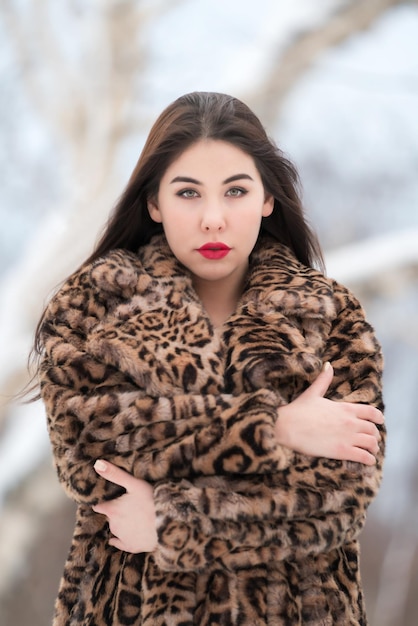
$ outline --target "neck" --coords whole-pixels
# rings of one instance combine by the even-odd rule
[[[220,285],[218,281],[194,281],[194,288],[202,303],[213,325],[216,327],[222,326],[230,315],[235,311],[238,302],[242,294],[245,279],[244,275],[238,282],[235,280],[233,285],[229,284]]]

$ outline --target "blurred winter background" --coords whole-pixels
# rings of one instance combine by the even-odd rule
[[[383,489],[372,507],[362,541],[362,567],[371,626],[417,626],[418,617],[418,424],[416,417],[418,360],[418,3],[382,0],[98,0],[0,0],[0,387],[0,623],[4,626],[45,626],[50,620],[54,598],[72,530],[74,509],[59,487],[52,469],[42,405],[21,406],[7,400],[27,382],[26,361],[37,320],[50,293],[88,254],[110,210],[130,175],[150,126],[160,111],[179,94],[194,90],[226,91],[243,99],[261,116],[270,134],[297,164],[302,178],[306,208],[325,248],[328,273],[350,286],[361,299],[383,345],[386,359],[385,385],[389,439]]]

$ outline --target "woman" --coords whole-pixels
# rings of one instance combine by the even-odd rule
[[[381,478],[384,433],[381,392],[382,360],[378,344],[358,302],[346,289],[312,267],[322,261],[319,247],[303,216],[295,170],[268,138],[258,118],[240,101],[219,93],[191,93],[173,102],[154,124],[134,172],[94,253],[52,299],[39,325],[36,348],[42,356],[39,373],[58,476],[70,497],[79,503],[74,537],[56,602],[55,626],[86,625],[345,625],[366,624],[358,561],[358,536],[364,524],[366,508],[376,495]]]

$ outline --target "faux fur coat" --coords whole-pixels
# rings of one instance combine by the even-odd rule
[[[247,283],[237,308],[220,330],[213,327],[194,290],[189,274],[175,260],[161,235],[135,254],[116,249],[73,275],[49,304],[41,333],[45,350],[40,372],[41,392],[47,411],[49,432],[58,476],[69,496],[78,503],[76,526],[56,605],[54,626],[193,626],[217,625],[232,626],[350,626],[366,624],[359,570],[358,536],[364,524],[366,508],[375,496],[381,479],[383,444],[375,466],[304,456],[278,444],[273,429],[282,405],[294,399],[317,377],[325,361],[331,361],[335,374],[328,398],[382,406],[381,391],[381,350],[358,302],[344,287],[299,263],[287,248],[267,240],[252,253]],[[121,494],[122,489],[98,477],[92,466],[97,458],[104,458],[154,485],[159,545],[153,553],[130,554],[108,546],[109,529],[104,517],[91,511],[94,504]]]

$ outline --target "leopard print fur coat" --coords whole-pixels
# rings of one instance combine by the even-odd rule
[[[335,374],[328,398],[367,403],[382,408],[381,389],[382,360],[379,346],[358,302],[345,288],[314,270],[301,265],[286,247],[267,240],[253,252],[246,287],[237,308],[221,329],[214,329],[193,288],[190,277],[174,258],[161,235],[135,254],[117,249],[75,273],[49,304],[42,328],[44,355],[39,372],[57,475],[69,496],[79,504],[74,535],[56,603],[54,626],[193,626],[297,626],[366,625],[359,569],[358,536],[364,524],[366,509],[377,492],[381,478],[383,445],[375,467],[305,456],[277,444],[273,429],[282,405],[292,400],[317,377],[325,360],[332,363]],[[121,495],[121,488],[99,478],[92,467],[97,458],[107,459],[154,486],[159,544],[153,553],[130,554],[109,546],[106,518],[91,511],[95,503]]]

